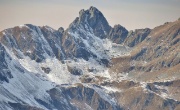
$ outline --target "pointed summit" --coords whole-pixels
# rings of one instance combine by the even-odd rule
[[[70,26],[70,28],[73,28],[74,30],[75,27],[80,25],[84,27],[86,24],[89,27],[91,27],[95,35],[101,38],[106,38],[106,36],[109,32],[111,28],[109,25],[109,24],[103,14],[96,8],[92,6],[89,9],[85,10],[84,9],[80,10],[79,15]]]
[[[92,18],[103,17],[103,19],[105,19],[102,13],[96,8],[92,6],[87,10],[83,10],[85,9],[80,10],[79,15],[80,20],[81,22],[85,22],[89,20],[88,19]]]
[[[88,9],[90,10],[94,11],[92,10],[100,11],[95,7],[92,6]]]

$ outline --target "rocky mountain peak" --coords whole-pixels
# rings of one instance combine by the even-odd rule
[[[104,20],[106,20],[101,12],[96,8],[91,6],[89,9],[85,10],[84,9],[80,10],[79,14],[80,22],[84,22],[82,23],[87,22],[91,19],[89,18],[91,18],[99,20],[97,19],[103,17]]]
[[[89,9],[91,11],[101,12],[95,7],[91,6]]]
[[[57,30],[61,33],[64,33],[64,29],[65,28],[61,27]]]
[[[116,25],[110,30],[108,38],[110,39],[114,42],[119,44],[120,42],[120,44],[123,43],[123,42],[126,38],[128,34],[128,32],[125,27],[122,26],[118,24],[119,25]]]
[[[73,29],[78,26],[81,25],[83,27],[85,27],[85,25],[91,28],[96,36],[100,37],[101,38],[106,38],[106,36],[109,32],[111,28],[109,25],[109,24],[103,14],[96,8],[91,6],[90,8],[86,10],[82,9],[79,13],[79,18],[78,16],[70,26],[69,28],[73,28]]]

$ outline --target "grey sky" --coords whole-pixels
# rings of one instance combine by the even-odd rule
[[[78,16],[78,12],[82,9],[87,9],[91,6],[97,7],[104,15],[108,21],[111,26],[113,26],[116,24],[120,24],[126,27],[128,30],[148,27],[151,28],[162,24],[168,21],[174,21],[180,17],[180,0],[0,0],[0,30],[11,27],[19,25],[28,23],[41,26],[43,25],[47,25],[56,29],[62,27],[67,28],[70,23]]]

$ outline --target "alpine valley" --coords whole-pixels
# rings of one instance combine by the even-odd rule
[[[56,30],[48,26],[37,26],[30,24],[22,25],[6,29],[0,32],[0,110],[180,110],[180,19],[173,22],[168,22],[153,29],[146,28],[144,29],[137,29],[133,31],[129,31],[124,27],[118,24],[113,27],[111,27],[106,19],[100,11],[94,7],[90,7],[89,9],[80,11],[79,16],[71,23],[67,29],[60,28]]]

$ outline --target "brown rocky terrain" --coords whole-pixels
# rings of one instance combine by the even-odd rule
[[[179,76],[180,60],[179,51],[180,53],[180,44],[178,39],[180,38],[180,22],[178,19],[177,21],[165,24],[157,27],[151,30],[151,31],[143,41],[134,47],[133,51],[131,52],[130,56],[121,57],[113,59],[112,60],[113,64],[112,69],[111,67],[112,71],[121,72],[129,72],[133,74],[133,73],[137,73],[136,77],[138,76],[143,78],[147,77],[149,78],[144,80],[151,80],[151,78],[154,80],[159,80],[161,79],[157,77],[159,76],[163,76],[164,74],[164,78],[162,78],[163,80],[166,76],[166,79],[173,79],[173,77],[178,78]]]

